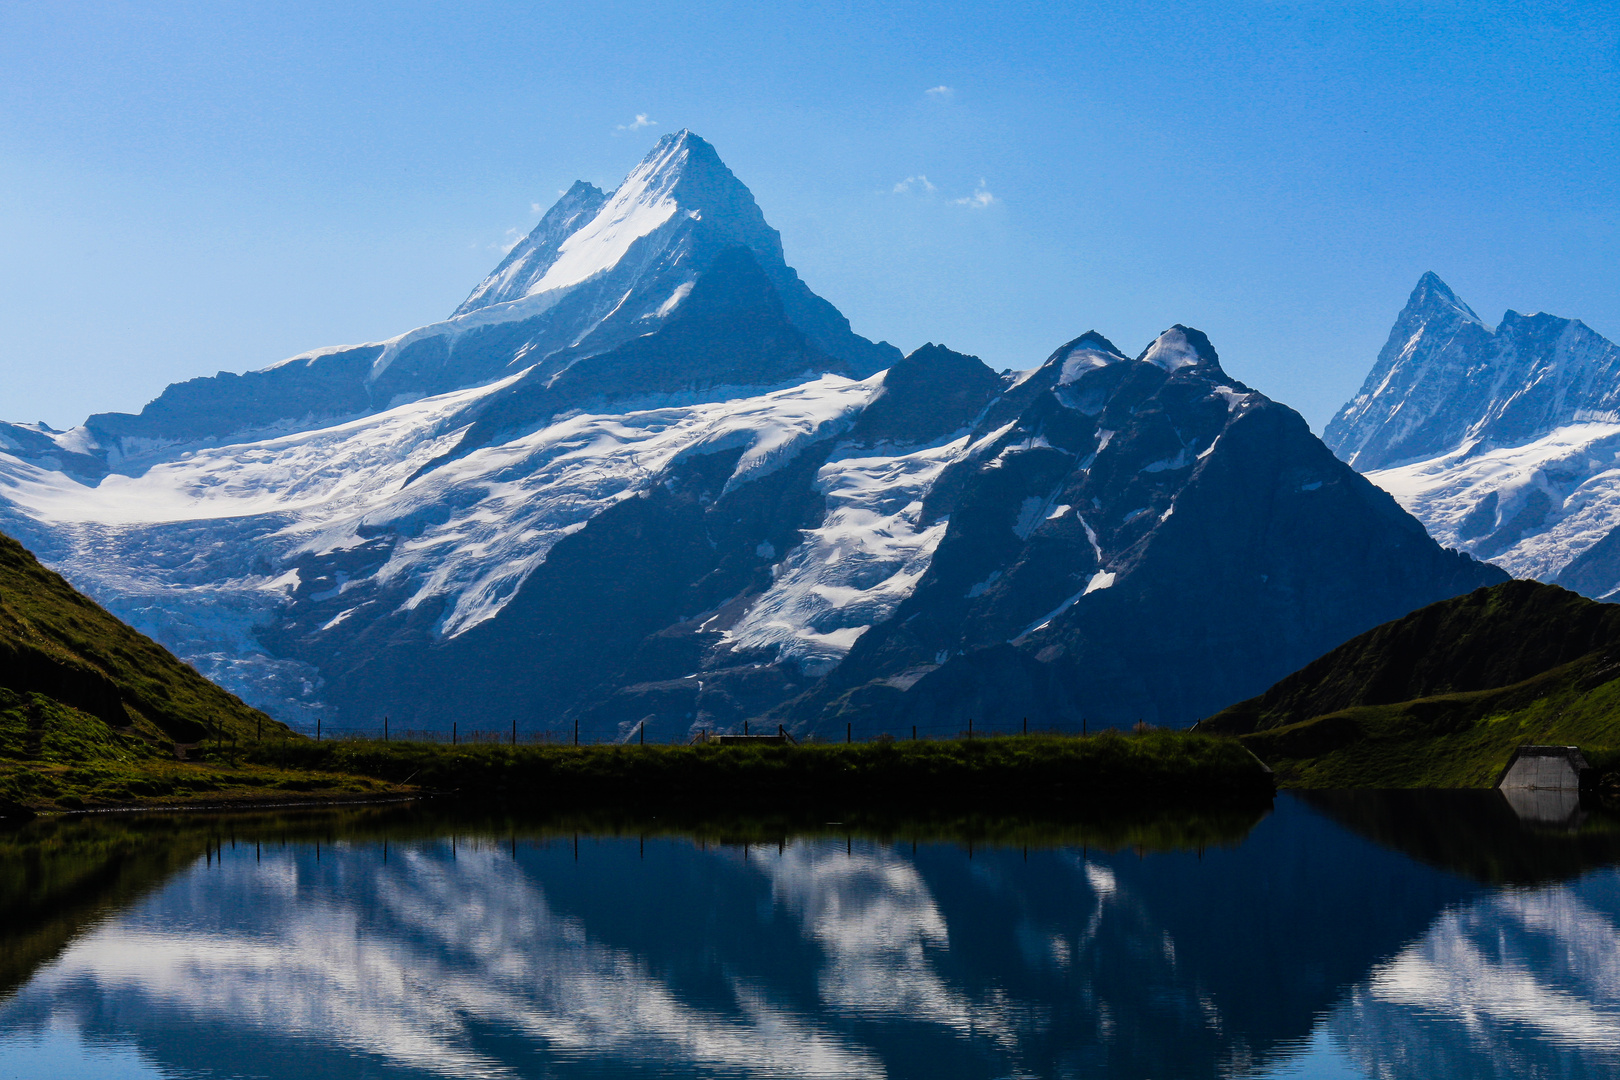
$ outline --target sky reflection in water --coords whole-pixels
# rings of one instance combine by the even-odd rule
[[[1313,806],[1288,796],[1239,845],[1181,852],[987,848],[817,838],[743,847],[629,837],[570,840],[422,835],[411,842],[241,843],[207,855],[79,934],[0,1005],[0,1077],[477,1077],[683,1075],[808,1077],[1336,1077],[1615,1076],[1620,1064],[1620,873],[1604,865],[1536,884],[1488,885],[1370,840],[1380,808]]]

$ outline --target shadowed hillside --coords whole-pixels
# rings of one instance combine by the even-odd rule
[[[1620,745],[1620,605],[1599,604],[1555,586],[1517,580],[1437,603],[1361,635],[1284,679],[1263,694],[1230,707],[1201,723],[1200,730],[1237,735],[1277,772],[1280,784],[1302,787],[1484,787],[1492,785],[1516,746],[1524,744],[1580,744],[1599,767],[1608,767],[1609,749]]]

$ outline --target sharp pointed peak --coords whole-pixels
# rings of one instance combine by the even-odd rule
[[[1219,367],[1218,355],[1206,335],[1199,330],[1176,323],[1161,334],[1138,356],[1138,360],[1152,363],[1168,371],[1175,371],[1185,367],[1206,364]]]
[[[731,181],[740,185],[711,144],[690,130],[685,128],[662,136],[630,174],[626,181],[639,175],[677,178],[686,173],[696,171],[723,173]]]
[[[1483,324],[1483,320],[1433,271],[1426,271],[1419,279],[1411,293],[1405,307],[1406,312],[1449,310],[1457,313],[1472,321]]]

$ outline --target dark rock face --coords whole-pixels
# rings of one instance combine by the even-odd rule
[[[1571,421],[1613,417],[1620,408],[1620,349],[1578,321],[1539,313],[1524,316],[1509,310],[1493,331],[1435,275],[1427,272],[1416,286],[1359,393],[1341,409],[1325,429],[1324,442],[1359,471],[1371,471],[1433,457],[1475,441],[1485,447],[1520,445]]]
[[[1387,496],[1334,458],[1295,413],[1225,377],[1202,335],[1177,328],[1155,345],[1179,346],[1197,361],[1167,371],[1156,363],[1117,359],[1075,373],[1062,350],[1025,385],[1042,387],[1012,423],[958,469],[934,509],[951,523],[925,579],[888,622],[869,631],[822,687],[784,711],[799,724],[848,721],[866,727],[978,723],[1005,729],[1022,721],[1186,724],[1262,687],[1342,640],[1416,605],[1506,578],[1500,571],[1439,547]]]
[[[1001,386],[998,377],[976,358],[929,343],[892,366],[885,377],[883,389],[864,410],[850,434],[850,440],[866,444],[920,445],[940,435],[970,426]]]

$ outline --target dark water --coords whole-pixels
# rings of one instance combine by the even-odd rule
[[[574,830],[570,823],[456,819],[415,808],[300,816],[125,818],[39,824],[0,840],[0,1078],[736,1076],[833,1077],[1617,1077],[1620,1059],[1620,824],[1565,808],[1531,808],[1530,824],[1494,793],[1449,797],[1357,795],[1280,799],[1265,817],[1088,826],[990,822],[940,830],[827,825],[792,835],[748,822],[663,833],[657,821]]]

